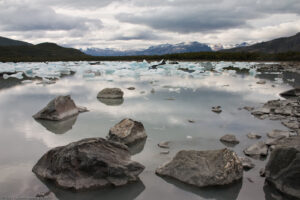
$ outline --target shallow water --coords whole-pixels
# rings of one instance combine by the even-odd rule
[[[60,79],[54,84],[49,85],[37,84],[38,79],[31,83],[23,84],[17,78],[0,79],[0,125],[1,129],[0,152],[0,198],[22,197],[27,198],[52,191],[46,198],[55,199],[162,199],[214,199],[223,200],[241,199],[245,200],[264,199],[266,195],[263,189],[264,179],[259,176],[259,170],[265,165],[266,160],[253,160],[256,165],[254,169],[244,172],[243,180],[228,187],[206,188],[201,189],[186,185],[173,180],[156,176],[154,172],[157,167],[172,158],[181,149],[195,149],[199,150],[218,149],[227,147],[218,140],[222,136],[229,133],[235,134],[241,143],[231,148],[243,157],[242,149],[257,141],[246,138],[246,133],[255,132],[261,134],[264,140],[266,133],[274,129],[287,130],[277,121],[255,119],[248,111],[237,109],[244,106],[258,106],[268,100],[280,98],[279,93],[299,84],[299,76],[284,74],[260,74],[238,75],[229,71],[203,72],[199,63],[183,63],[179,66],[197,69],[194,73],[187,73],[176,70],[177,66],[166,66],[167,70],[161,69],[151,72],[146,64],[107,62],[98,66],[91,66],[87,63],[59,63],[39,64],[46,65],[50,69],[54,66],[64,66],[73,71],[77,71],[75,75],[66,76]],[[109,129],[124,118],[130,118],[140,121],[144,124],[148,137],[146,142],[135,150],[132,159],[143,164],[147,167],[140,176],[141,181],[124,187],[118,188],[76,193],[59,189],[49,183],[42,182],[30,171],[39,158],[51,148],[89,137],[105,137],[108,133]],[[85,106],[91,111],[59,123],[36,121],[31,117],[47,104],[54,96],[71,94],[77,105]],[[96,97],[98,92],[105,87],[120,87],[124,92],[124,102],[101,102]],[[159,154],[165,149],[161,149],[156,145],[162,141],[170,141],[170,154],[166,155]],[[219,114],[211,112],[211,106],[222,106],[223,113]],[[102,75],[98,76],[90,75],[86,70],[99,70]],[[260,77],[266,79],[267,83],[263,85],[256,84]],[[20,66],[40,65],[23,63],[10,65]],[[250,63],[236,63],[236,65],[250,67]],[[218,65],[227,66],[234,64],[222,62]],[[126,90],[133,85],[136,90]],[[0,64],[6,68],[10,64]],[[290,76],[294,77],[295,81],[290,81]],[[189,123],[188,120],[194,120],[196,123]],[[282,82],[278,81],[277,77],[281,78]],[[43,71],[44,77],[49,78]],[[151,93],[152,88],[155,92]]]

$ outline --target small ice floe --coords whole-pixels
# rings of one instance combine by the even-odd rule
[[[181,88],[169,88],[168,90],[171,92],[181,93],[180,92]]]
[[[4,79],[12,78],[23,79],[23,72],[17,72],[19,73],[11,74],[12,75],[5,74],[3,75],[3,79]]]
[[[287,79],[288,82],[295,82],[295,79]]]

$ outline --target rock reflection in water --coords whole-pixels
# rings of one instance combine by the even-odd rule
[[[276,190],[273,186],[266,182],[263,188],[265,195],[265,200],[295,200],[295,198],[289,197],[282,194]]]
[[[73,125],[75,124],[77,119],[77,115],[66,119],[62,121],[58,121],[42,120],[35,120],[39,123],[46,128],[46,129],[55,134],[63,134],[67,132],[72,129]]]
[[[124,100],[123,98],[119,99],[112,99],[98,98],[99,101],[104,104],[110,106],[118,106],[123,104]]]
[[[219,186],[199,188],[194,186],[183,183],[175,179],[174,179],[167,177],[160,177],[163,179],[167,182],[181,189],[186,191],[191,192],[199,196],[204,199],[226,200],[236,200],[242,187],[242,180],[240,180],[234,183],[224,186]]]
[[[135,155],[143,151],[147,139],[145,138],[146,139],[142,139],[128,146],[129,150],[131,155]]]
[[[101,189],[77,192],[71,191],[72,190],[67,190],[56,187],[54,183],[45,180],[41,180],[58,199],[63,200],[80,200],[85,199],[92,200],[96,199],[111,200],[120,200],[118,199],[127,200],[132,200],[136,198],[145,190],[145,186],[142,181],[138,181],[133,183],[127,184],[129,185],[118,187],[109,187]]]

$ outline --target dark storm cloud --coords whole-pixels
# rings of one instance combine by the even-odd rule
[[[147,0],[142,2],[132,0],[137,5],[149,8],[146,10],[141,9],[140,12],[133,13],[125,12],[117,15],[116,18],[121,22],[136,24],[146,25],[155,29],[163,30],[173,32],[185,33],[196,32],[204,32],[229,29],[232,28],[248,26],[247,21],[251,19],[255,19],[267,16],[268,14],[285,13],[291,13],[300,14],[300,0],[287,0],[283,1],[275,0],[209,0],[211,1],[205,0],[181,0],[163,1],[160,5],[158,0],[151,1]]]
[[[84,31],[90,29],[91,27],[100,28],[102,27],[102,23],[100,20],[92,19],[85,18],[76,16],[70,16],[63,14],[56,13],[52,8],[33,5],[27,4],[0,4],[0,26],[1,30],[12,31],[25,31],[48,30],[71,30],[75,29]]]

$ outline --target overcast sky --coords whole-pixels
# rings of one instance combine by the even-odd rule
[[[283,36],[291,36],[300,31],[300,0],[79,0],[0,0],[0,35],[6,37],[30,42],[34,44],[47,41],[78,48],[92,47],[126,49],[136,49],[158,44],[188,42],[195,41],[212,44],[234,44],[244,42],[255,42],[264,41]]]

